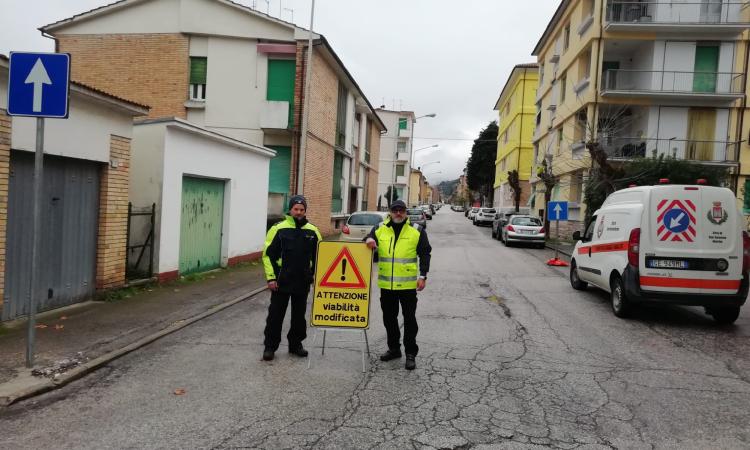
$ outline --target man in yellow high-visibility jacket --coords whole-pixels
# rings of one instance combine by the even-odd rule
[[[365,241],[370,249],[377,249],[378,261],[378,285],[381,290],[380,302],[387,335],[388,350],[380,358],[383,362],[401,357],[400,340],[400,332],[398,322],[399,305],[401,306],[404,322],[404,348],[406,355],[405,369],[412,370],[416,368],[415,359],[419,349],[416,340],[418,326],[416,318],[417,292],[425,288],[431,255],[431,249],[425,229],[419,225],[410,223],[406,214],[406,205],[402,200],[396,200],[391,204],[389,217],[380,225],[373,228]]]

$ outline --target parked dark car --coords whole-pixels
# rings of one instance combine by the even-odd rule
[[[408,217],[411,223],[416,223],[420,225],[426,229],[427,225],[427,217],[424,211],[420,208],[408,208],[407,213]]]

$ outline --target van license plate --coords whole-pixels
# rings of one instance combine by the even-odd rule
[[[677,269],[688,269],[688,262],[680,260],[663,260],[656,259],[647,261],[650,268]]]

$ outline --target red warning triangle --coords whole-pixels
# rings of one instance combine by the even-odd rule
[[[343,288],[358,288],[365,289],[367,286],[352,256],[347,247],[344,247],[327,270],[320,283],[320,287]],[[337,278],[346,278],[342,275],[338,275],[343,272],[343,268],[335,275],[333,275],[334,271],[339,267],[343,260],[347,260],[349,268],[356,277],[358,281],[356,282],[349,282],[341,281]],[[330,280],[333,276],[334,280]]]

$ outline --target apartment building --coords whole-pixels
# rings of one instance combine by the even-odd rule
[[[579,229],[584,216],[583,189],[591,162],[585,146],[586,141],[597,141],[606,149],[610,161],[626,161],[639,157],[669,156],[705,164],[726,166],[739,177],[740,146],[747,93],[747,66],[749,10],[745,2],[722,0],[669,1],[563,0],[533,51],[539,63],[539,86],[536,101],[534,160],[537,167],[545,160],[560,181],[551,194],[553,200],[569,201],[571,222],[566,232]],[[537,210],[543,214],[544,187],[537,177],[535,168],[531,180]]]
[[[377,114],[383,121],[388,131],[381,136],[381,142],[378,185],[378,206],[384,209],[389,203],[391,189],[394,193],[394,198],[405,200],[410,199],[410,165],[413,149],[413,127],[416,122],[414,112],[408,111],[395,111],[383,109],[376,109]]]
[[[409,193],[407,205],[410,206],[415,206],[420,204],[420,186],[424,179],[421,171],[416,169],[411,169],[410,173],[409,184]]]
[[[521,188],[521,195],[520,204],[525,205],[530,201],[531,187],[529,183],[533,162],[533,146],[532,142],[535,126],[534,121],[536,113],[535,105],[538,82],[538,65],[534,63],[516,65],[511,72],[494,107],[499,116],[498,125],[497,151],[493,203],[494,208],[515,206],[513,192],[508,182],[509,171],[514,170],[518,171]]]
[[[258,199],[272,222],[284,213],[289,195],[300,192],[310,197],[308,215],[325,234],[333,234],[350,212],[370,205],[377,200],[379,137],[385,126],[332,47],[322,35],[313,32],[314,46],[311,70],[309,130],[304,158],[300,157],[301,125],[303,113],[308,31],[229,0],[122,0],[43,27],[40,31],[55,38],[58,51],[73,54],[72,77],[153,106],[149,119],[175,118],[230,139],[276,151],[268,170],[267,191],[253,193],[268,198]]]

